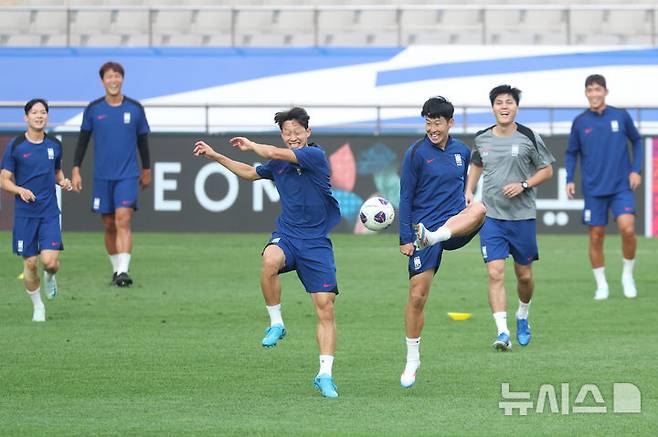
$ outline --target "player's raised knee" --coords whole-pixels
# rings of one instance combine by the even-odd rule
[[[483,222],[485,218],[487,210],[485,206],[482,202],[474,202],[472,205],[473,210],[473,214],[479,219],[479,221]]]
[[[273,250],[267,250],[263,253],[262,264],[262,272],[268,274],[274,275],[278,273],[284,265],[284,259],[283,255]]]

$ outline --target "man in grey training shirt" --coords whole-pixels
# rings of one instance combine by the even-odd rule
[[[466,189],[466,198],[468,203],[472,202],[474,189],[483,173],[483,202],[487,210],[485,222],[480,232],[481,252],[488,271],[488,295],[498,334],[493,346],[496,350],[507,351],[512,345],[506,319],[506,294],[504,286],[505,261],[510,253],[514,259],[519,301],[519,307],[516,314],[517,324],[517,339],[520,345],[525,346],[530,342],[531,332],[528,323],[528,307],[533,294],[534,285],[532,271],[532,262],[538,259],[536,235],[536,198],[535,187],[551,178],[553,173],[552,164],[554,158],[539,136],[527,127],[515,122],[521,91],[508,85],[503,85],[493,88],[489,95],[496,124],[476,134]]]

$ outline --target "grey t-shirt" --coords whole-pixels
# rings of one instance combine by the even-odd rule
[[[525,181],[541,169],[556,161],[545,145],[541,137],[529,128],[517,123],[517,130],[513,135],[504,137],[494,136],[492,127],[476,133],[475,144],[471,159],[472,164],[483,167],[483,202],[487,209],[487,216],[492,218],[506,220],[524,220],[536,218],[536,193],[535,188],[527,190],[512,198],[505,197],[502,190],[504,186],[510,183]]]

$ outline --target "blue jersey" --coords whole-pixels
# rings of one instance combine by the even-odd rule
[[[280,160],[271,160],[265,164],[256,167],[256,171],[262,178],[273,180],[279,193],[282,207],[280,215],[277,220],[278,232],[289,237],[304,239],[325,238],[332,228],[340,222],[340,211],[336,200],[331,193],[330,172],[325,152],[314,143],[307,146],[293,150],[298,162],[297,164]]]
[[[466,206],[464,193],[468,167],[470,162],[470,149],[460,141],[450,136],[444,151],[435,145],[426,136],[407,149],[403,158],[400,193],[399,221],[400,229],[400,245],[413,242],[415,238],[412,224],[423,223],[429,230],[435,230],[451,217],[462,211]]]
[[[14,138],[9,144],[4,153],[1,168],[13,173],[16,185],[29,190],[36,196],[35,202],[24,202],[17,194],[15,198],[15,217],[42,218],[57,216],[61,213],[57,204],[55,173],[61,169],[62,146],[59,140],[46,136],[42,143],[33,143],[24,136]]]
[[[90,103],[84,111],[81,131],[92,132],[94,143],[94,179],[117,180],[136,177],[140,175],[137,160],[137,136],[149,133],[149,126],[142,105],[137,101],[124,96],[123,101],[120,105],[111,107],[103,97]]]
[[[630,189],[629,178],[630,172],[641,172],[643,157],[642,140],[630,116],[626,110],[607,106],[601,114],[587,109],[573,121],[566,154],[565,163],[567,174],[567,182],[573,182],[579,154],[582,161],[582,188],[584,195],[593,196],[606,196]],[[633,150],[633,158],[632,163],[629,155],[628,146],[629,140],[632,144]]]

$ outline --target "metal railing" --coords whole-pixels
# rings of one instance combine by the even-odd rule
[[[576,32],[580,29],[591,29],[593,22],[602,24],[602,31],[619,37],[619,43],[624,43],[624,38],[638,36],[637,29],[640,24],[645,28],[639,34],[646,39],[645,44],[658,45],[658,4],[639,5],[447,5],[317,6],[295,5],[240,6],[52,6],[0,7],[0,15],[29,13],[28,25],[36,23],[40,14],[59,14],[62,26],[30,26],[33,34],[50,36],[66,34],[65,45],[69,47],[83,45],[81,41],[75,42],[73,37],[122,33],[114,29],[120,19],[119,12],[143,13],[140,27],[127,32],[146,35],[149,47],[162,46],[155,38],[173,33],[169,30],[160,28],[160,15],[167,13],[190,13],[188,18],[180,17],[180,21],[189,19],[189,29],[180,28],[180,34],[196,35],[194,27],[203,13],[220,12],[227,14],[225,20],[207,33],[228,35],[227,42],[218,46],[241,47],[246,45],[237,39],[246,32],[274,33],[278,20],[282,13],[305,13],[310,16],[311,25],[300,22],[278,31],[289,34],[310,34],[312,43],[307,45],[318,47],[328,45],[322,41],[322,36],[329,32],[375,33],[382,32],[395,34],[395,44],[400,47],[414,42],[404,39],[411,31],[437,32],[449,27],[459,33],[459,24],[442,20],[443,16],[454,11],[475,14],[474,22],[469,23],[473,28],[468,32],[479,34],[479,40],[473,43],[486,44],[496,43],[495,36],[507,33],[512,34],[524,25],[527,14],[531,12],[542,11],[559,13],[558,30],[563,37],[562,44],[577,44]],[[630,23],[624,31],[606,29],[606,22],[613,13],[620,11],[635,11],[643,16],[641,23]],[[79,31],[78,15],[82,12],[109,12],[109,22],[95,30],[87,28],[84,32]],[[351,12],[350,21],[337,26],[325,26],[323,15],[342,11]],[[360,19],[363,15],[372,12],[389,13],[393,18],[387,23],[371,23],[361,26]],[[242,23],[240,16],[251,12],[269,13],[269,18],[258,26],[251,23]],[[419,24],[405,21],[406,14],[419,11],[433,16],[434,20]],[[588,19],[587,14],[603,13],[602,17]],[[13,35],[5,26],[0,31],[1,35]],[[511,21],[504,16],[517,13],[519,18]],[[30,35],[30,30],[16,28],[16,32]],[[545,32],[555,33],[555,29],[544,28]]]
[[[143,103],[152,132],[195,132],[209,134],[232,132],[265,132],[277,130],[271,119],[276,111],[294,106],[303,106],[311,113],[313,129],[318,133],[358,133],[375,135],[424,132],[423,121],[419,114],[419,107],[410,105],[336,105],[302,104],[292,103],[253,105],[255,104],[169,104]],[[585,108],[578,106],[524,105],[519,110],[518,122],[527,124],[540,133],[546,135],[564,134],[569,132],[573,118]],[[78,131],[81,123],[76,117],[82,113],[88,102],[50,101],[49,130]],[[452,133],[474,133],[494,122],[490,106],[457,106],[455,108],[455,124]],[[628,110],[640,132],[645,135],[658,135],[658,106],[631,105]],[[0,103],[0,130],[21,130],[25,128],[23,117],[24,102],[6,101]],[[332,120],[338,112],[345,118],[343,122],[327,122],[322,119]],[[529,121],[523,119],[532,114]],[[246,124],[242,120],[252,121]],[[263,120],[256,123],[251,120]]]

